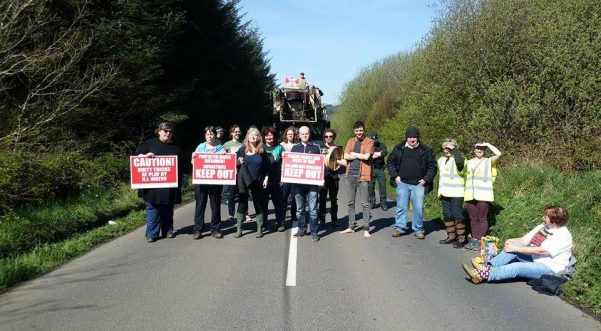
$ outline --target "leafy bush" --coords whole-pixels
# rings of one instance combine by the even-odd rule
[[[354,80],[348,83],[342,93],[342,102],[332,119],[333,126],[341,132],[347,131],[354,119],[367,121],[367,129],[378,127],[384,142],[392,144],[404,138],[404,129],[410,125],[419,125],[423,136],[436,144],[451,136],[464,145],[472,143],[477,137],[491,142],[504,152],[506,160],[538,159],[560,170],[592,170],[601,167],[601,158],[594,156],[601,154],[601,122],[599,118],[601,99],[601,65],[601,2],[583,0],[549,1],[494,0],[457,0],[448,2],[429,34],[413,52],[390,57],[361,71]]]
[[[0,218],[0,258],[17,255],[30,250],[40,245],[64,240],[76,234],[84,232],[106,223],[109,219],[143,206],[135,191],[123,184],[117,188],[89,191],[77,198],[73,198],[34,207],[23,207]]]
[[[110,187],[127,178],[128,168],[127,158],[120,155],[104,154],[90,160],[81,154],[59,152],[42,155],[24,152],[8,152],[0,154],[0,214],[26,204],[32,205],[76,195],[85,190],[91,190]]]

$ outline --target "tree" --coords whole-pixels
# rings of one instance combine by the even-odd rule
[[[0,144],[12,143],[14,150],[23,138],[38,134],[41,127],[54,122],[77,108],[87,98],[96,93],[113,80],[117,69],[113,64],[101,68],[92,65],[82,65],[82,59],[92,42],[92,36],[81,29],[80,24],[86,14],[85,3],[77,8],[69,24],[64,26],[58,16],[50,12],[47,1],[19,0],[7,0],[0,3],[0,111],[3,125],[0,129]]]

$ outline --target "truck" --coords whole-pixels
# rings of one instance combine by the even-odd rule
[[[324,130],[330,127],[330,123],[327,117],[326,108],[322,105],[321,100],[323,93],[319,88],[313,85],[302,88],[299,79],[286,77],[284,86],[275,88],[272,93],[273,109],[273,121],[277,129],[281,132],[289,126],[293,125],[297,127],[304,126],[308,126],[311,130],[312,135],[311,140],[320,140]]]

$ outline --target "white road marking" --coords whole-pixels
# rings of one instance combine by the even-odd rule
[[[297,248],[297,237],[293,237],[298,231],[298,227],[291,228],[291,237],[289,251],[287,271],[286,286],[296,286],[296,282]]]

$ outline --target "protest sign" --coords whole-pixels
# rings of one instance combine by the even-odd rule
[[[283,182],[300,184],[317,185],[322,186],[324,182],[324,155],[320,154],[292,153],[290,152],[283,152],[281,180]]]
[[[236,154],[234,153],[221,154],[213,153],[193,153],[193,172],[192,176],[193,184],[224,185],[236,185]]]
[[[136,156],[130,156],[130,180],[132,189],[157,188],[163,188],[178,187],[178,159],[176,155],[155,155],[154,157]]]

